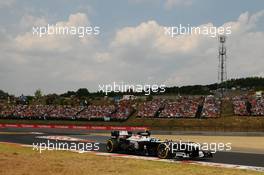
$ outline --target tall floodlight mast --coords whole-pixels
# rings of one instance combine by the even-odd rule
[[[219,61],[218,70],[218,87],[220,91],[220,110],[220,118],[222,115],[223,107],[223,103],[224,91],[225,87],[224,85],[227,79],[226,63],[227,53],[226,55],[226,50],[227,50],[225,45],[226,41],[226,36],[222,35],[220,35],[218,39],[219,41],[219,46],[220,44],[218,51],[218,57]]]
[[[221,98],[223,97],[224,93],[224,83],[227,79],[226,62],[227,55],[226,54],[226,45],[225,47],[226,40],[226,36],[222,35],[220,36],[219,37],[219,44],[220,44],[219,48],[219,52],[218,56],[219,60],[218,73],[218,82],[220,86],[219,87],[221,91]]]

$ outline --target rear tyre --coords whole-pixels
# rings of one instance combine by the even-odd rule
[[[107,152],[112,153],[117,151],[118,149],[118,143],[116,139],[109,139],[106,144],[106,148]]]

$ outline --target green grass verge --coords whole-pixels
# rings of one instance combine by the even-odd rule
[[[116,126],[147,126],[152,129],[159,130],[166,130],[197,131],[237,131],[246,132],[253,131],[264,132],[264,117],[246,117],[230,116],[232,117],[227,117],[204,119],[159,119],[151,118],[153,119],[140,118],[132,117],[126,121],[122,122],[114,122],[92,121],[72,121],[54,120],[50,121],[36,120],[0,120],[0,123],[21,124],[50,124],[73,125],[98,125],[105,126],[109,125]]]

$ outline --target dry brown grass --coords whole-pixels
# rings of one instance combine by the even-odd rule
[[[108,157],[102,156],[97,156],[91,153],[83,154],[79,154],[70,152],[54,151],[46,151],[41,154],[28,148],[24,148],[16,145],[4,144],[0,144],[0,175],[45,175],[49,174],[56,175],[68,175],[66,174],[74,175],[108,175],[117,174],[139,175],[143,174],[160,175],[158,174],[167,175],[173,174],[182,175],[212,175],[210,174],[219,175],[254,175],[263,174],[263,173],[244,170],[239,170],[219,168],[184,164],[175,164],[171,163],[129,159]]]

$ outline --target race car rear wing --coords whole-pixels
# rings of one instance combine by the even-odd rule
[[[111,134],[112,137],[118,137],[123,136],[128,137],[132,136],[132,132],[130,131],[112,131]],[[144,131],[146,132],[138,132],[137,135],[145,136],[149,136],[152,134],[148,131]]]
[[[130,137],[131,135],[132,137],[132,132],[130,131],[112,131],[111,134],[112,137],[126,136]]]

